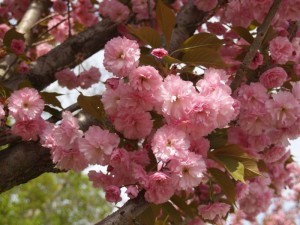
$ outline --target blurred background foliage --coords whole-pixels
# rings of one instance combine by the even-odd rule
[[[88,181],[87,176],[80,173],[68,172],[69,173],[53,174],[45,174],[23,185],[14,188],[0,195],[0,225],[61,225],[82,225],[93,224],[99,221],[112,211],[113,206],[108,204],[105,200],[103,191],[99,189],[93,188],[91,182]]]

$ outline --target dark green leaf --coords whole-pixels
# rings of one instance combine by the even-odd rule
[[[44,108],[44,111],[49,113],[53,116],[57,118],[61,118],[61,111],[58,110],[54,108],[49,106],[50,105],[46,105]]]
[[[159,64],[153,56],[146,54],[148,55],[142,54],[141,53],[140,59],[139,61],[140,65],[150,65],[157,68],[159,65]]]
[[[169,46],[173,30],[176,23],[176,18],[174,12],[168,7],[160,0],[158,0],[156,7],[156,15],[157,21],[165,37],[166,45],[168,49],[169,47]]]
[[[170,202],[165,202],[167,203],[163,203],[161,206],[164,212],[168,215],[169,215],[169,220],[173,221],[175,224],[179,224],[182,220],[182,219],[179,212],[178,211]]]
[[[88,113],[95,118],[100,121],[103,121],[105,118],[105,114],[102,102],[100,101],[100,97],[98,96],[85,96],[81,94],[80,96],[79,94],[77,101],[80,106],[84,111]]]
[[[235,201],[235,185],[233,181],[234,180],[231,180],[227,174],[218,169],[214,168],[213,168],[208,169],[208,170],[215,180],[220,186],[223,192],[226,196],[229,202],[233,204]]]
[[[152,204],[151,205],[151,206],[146,209],[142,214],[138,216],[136,220],[140,223],[144,225],[151,225],[155,224],[155,220],[159,212],[159,208],[158,210],[155,209],[159,207]]]
[[[200,65],[208,68],[209,67],[224,68],[228,66],[223,62],[223,61],[218,51],[218,50],[212,48],[202,47],[201,48],[190,50],[185,53],[182,59],[183,62],[185,63],[189,63],[195,65]]]
[[[226,169],[236,181],[237,180],[244,182],[245,168],[243,164],[237,160],[236,159],[224,156],[220,157],[218,157],[218,160],[222,162]]]
[[[60,96],[61,94],[55,92],[49,93],[51,92],[40,92],[40,94],[45,102],[46,104],[50,104],[54,106],[58,107],[62,109],[62,106],[60,102],[57,98],[57,96]]]
[[[25,41],[24,35],[18,32],[17,32],[15,28],[13,28],[9,30],[5,33],[3,40],[4,45],[9,48],[10,48],[11,44],[11,41],[14,39],[20,39],[24,41]]]
[[[187,204],[183,199],[176,195],[174,195],[171,199],[172,202],[181,210],[187,215],[191,218],[193,218],[197,212],[196,213],[195,208]]]
[[[207,48],[219,49],[222,46],[223,42],[223,41],[217,38],[214,34],[208,33],[199,33],[192,36],[186,40],[184,42],[178,50],[175,51],[187,51],[191,49],[206,47]]]
[[[232,30],[234,31],[241,37],[250,44],[252,43],[254,39],[250,32],[248,31],[249,30],[243,27],[233,27]]]
[[[133,28],[135,27],[128,25],[130,26],[127,26],[129,31],[135,36],[146,44],[148,44],[154,48],[158,48],[161,47],[161,37],[157,31],[150,27],[145,27]]]

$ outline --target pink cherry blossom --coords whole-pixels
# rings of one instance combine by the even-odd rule
[[[41,114],[44,108],[44,102],[38,92],[38,91],[32,88],[23,88],[12,93],[12,94],[8,100],[8,107],[10,115],[11,115],[17,120],[32,120],[38,118]]]
[[[164,81],[161,90],[161,96],[162,106],[161,110],[164,116],[173,118],[179,120],[186,116],[187,112],[191,110],[192,107],[197,94],[192,82],[187,81],[183,81],[179,76],[173,75],[169,75]]]
[[[108,42],[106,43],[104,51],[104,62],[103,62],[105,67],[108,71],[113,73],[117,76],[121,77],[125,77],[129,75],[130,72],[138,66],[140,54],[139,46],[136,41],[133,41],[126,38],[117,37],[112,39]]]
[[[84,137],[79,142],[79,148],[80,150],[84,155],[90,164],[103,164],[105,161],[105,157],[107,157],[111,155],[113,149],[118,146],[120,140],[118,136],[116,134],[110,133],[106,130],[102,130],[100,127],[94,126],[90,126],[88,130],[88,131],[85,132]]]
[[[157,130],[153,137],[151,145],[152,145],[152,149],[155,156],[160,160],[166,161],[170,160],[173,156],[177,156],[182,154],[189,149],[190,145],[190,142],[188,137],[186,133],[183,131],[174,126],[166,126],[166,125],[161,128]]]
[[[123,111],[118,113],[117,116],[114,121],[114,125],[116,129],[120,132],[122,132],[125,137],[129,139],[138,139],[143,138],[150,134],[151,131],[153,126],[153,122],[151,118],[151,116],[149,112],[145,112],[141,110],[137,109],[138,110],[128,111]]]
[[[156,172],[149,176],[149,184],[145,194],[145,199],[149,202],[157,204],[160,204],[168,201],[175,192],[176,187],[176,183],[170,176],[165,173],[161,172]]]
[[[43,43],[41,44],[36,47],[36,51],[37,57],[39,57],[46,54],[53,48],[52,45],[51,45],[47,43]]]
[[[78,138],[82,137],[82,132],[79,128],[78,122],[76,118],[68,111],[66,111],[62,113],[62,115],[63,119],[60,125],[55,127],[54,127],[52,135],[55,141],[55,145],[65,149],[72,149],[77,148],[77,142]]]
[[[139,191],[137,187],[133,185],[129,185],[131,186],[127,187],[126,193],[128,196],[128,197],[132,199],[132,198],[136,198],[138,195]]]
[[[114,203],[118,202],[122,200],[120,194],[121,196],[121,192],[119,187],[112,185],[105,187],[105,197],[108,202],[114,202]]]
[[[285,82],[287,78],[287,74],[285,71],[282,67],[275,67],[273,68],[268,70],[261,74],[259,79],[260,81],[264,86],[265,87],[269,89],[281,86]]]
[[[263,160],[268,163],[272,163],[277,161],[281,158],[283,157],[283,156],[286,152],[285,148],[282,146],[275,146],[271,147],[272,148],[266,150],[263,154]]]
[[[86,168],[88,164],[86,160],[79,150],[80,149],[75,148],[71,149],[65,149],[62,147],[54,147],[51,152],[51,154],[53,162],[57,164],[57,165],[60,169],[69,170],[71,169],[77,172],[79,172]]]
[[[177,190],[187,190],[194,187],[198,186],[203,179],[203,174],[206,170],[206,166],[204,161],[202,157],[201,156],[191,152],[187,152],[183,157],[174,157],[170,164],[168,166],[171,170],[178,177],[178,181]]]
[[[199,10],[207,12],[205,11],[209,11],[216,7],[218,3],[218,1],[216,0],[205,1],[201,0],[194,0],[194,2],[193,0],[194,4]]]
[[[69,69],[65,69],[56,73],[55,76],[58,81],[59,85],[63,86],[61,87],[66,87],[71,90],[72,89],[76,88],[79,84],[78,78],[77,77],[74,72]]]
[[[150,0],[149,3],[145,0],[131,0],[132,7],[132,11],[137,14],[136,15],[137,20],[141,20],[148,19],[149,17],[149,10],[152,17],[156,15],[153,14],[155,14],[154,10],[155,8],[155,2],[154,0]]]
[[[7,24],[3,23],[1,24],[0,25],[0,38],[3,39],[5,34],[10,28]]]
[[[142,66],[135,69],[130,73],[129,78],[130,85],[134,90],[141,91],[145,91],[149,92],[151,91],[155,92],[162,84],[162,78],[159,73],[156,69],[150,66]]]
[[[211,220],[211,221],[217,218],[218,217],[223,218],[226,216],[230,209],[230,205],[220,202],[216,202],[206,205],[201,205],[198,207],[198,211],[202,218],[203,218],[206,220]]]
[[[271,54],[272,59],[276,61],[276,62],[280,64],[284,64],[288,61],[291,56],[293,51],[293,47],[292,45],[287,37],[277,37],[270,41],[270,45],[269,47]]]
[[[152,50],[151,53],[152,55],[160,59],[167,55],[168,55],[168,51],[166,49],[162,48],[156,48]]]
[[[23,40],[19,39],[13,39],[11,42],[11,46],[10,46],[12,51],[16,54],[19,55],[23,53],[24,53],[25,49],[25,42]]]
[[[95,67],[91,67],[90,69],[85,71],[81,73],[80,73],[79,77],[78,82],[81,88],[86,89],[90,87],[94,84],[98,82],[99,82],[100,77],[101,75],[99,69]]]
[[[54,11],[60,14],[63,14],[67,9],[67,3],[62,0],[52,0],[53,4],[53,7]]]
[[[300,106],[297,100],[291,93],[286,91],[283,91],[272,95],[273,99],[266,102],[266,107],[272,118],[273,123],[282,128],[283,127],[287,127],[292,126],[295,122],[300,116]]]
[[[45,122],[43,119],[39,118],[32,120],[17,121],[13,126],[11,130],[12,134],[19,136],[24,140],[27,141],[35,141],[37,140],[39,135],[45,127]]]
[[[99,3],[99,10],[100,14],[106,17],[108,16],[112,21],[119,23],[124,21],[128,19],[130,12],[127,6],[116,0],[104,0]]]

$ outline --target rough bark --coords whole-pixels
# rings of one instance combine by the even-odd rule
[[[231,88],[233,91],[237,89],[243,80],[244,77],[250,64],[255,56],[255,55],[260,47],[269,28],[271,24],[272,20],[277,12],[281,3],[281,0],[274,0],[274,1],[269,11],[262,24],[258,27],[257,31],[257,35],[253,42],[252,43],[246,55],[243,60],[242,64],[239,67],[237,71],[234,79],[231,85]]]
[[[148,208],[150,204],[146,202],[143,196],[142,192],[137,198],[130,200],[126,203],[118,210],[101,221],[95,224],[96,225],[129,225],[134,224],[135,218],[137,218],[142,212]]]
[[[55,81],[55,76],[54,76],[56,72],[67,67],[74,67],[83,61],[103,48],[106,42],[118,34],[117,29],[117,24],[113,23],[108,20],[103,20],[96,25],[68,39],[60,45],[51,50],[49,53],[37,59],[37,61],[33,64],[28,76],[28,78],[32,84],[35,89],[42,90],[50,84]],[[15,89],[21,81],[20,76],[17,75],[3,82],[5,86],[10,88]]]
[[[213,11],[203,12],[205,11],[200,11],[196,8],[192,2],[190,2],[180,10],[176,19],[176,26],[172,33],[170,48],[169,47],[169,52],[172,52],[178,48],[184,41],[185,40],[192,35],[193,35],[198,26],[207,21],[210,17],[214,15],[215,11],[216,10],[226,4],[228,2],[225,0],[219,0],[219,3],[217,7]]]
[[[54,172],[54,166],[50,157],[50,153],[49,149],[44,148],[33,142],[23,142],[12,146],[7,149],[0,151],[0,193],[1,193],[17,185],[28,182],[28,180],[33,179],[46,172]]]

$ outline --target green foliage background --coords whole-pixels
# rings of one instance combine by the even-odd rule
[[[93,224],[99,221],[112,211],[112,205],[110,205],[105,201],[103,192],[101,190],[93,188],[86,175],[69,172],[62,174],[45,174],[33,180],[28,183],[14,188],[0,195],[0,224],[3,225],[63,225],[82,225]]]

